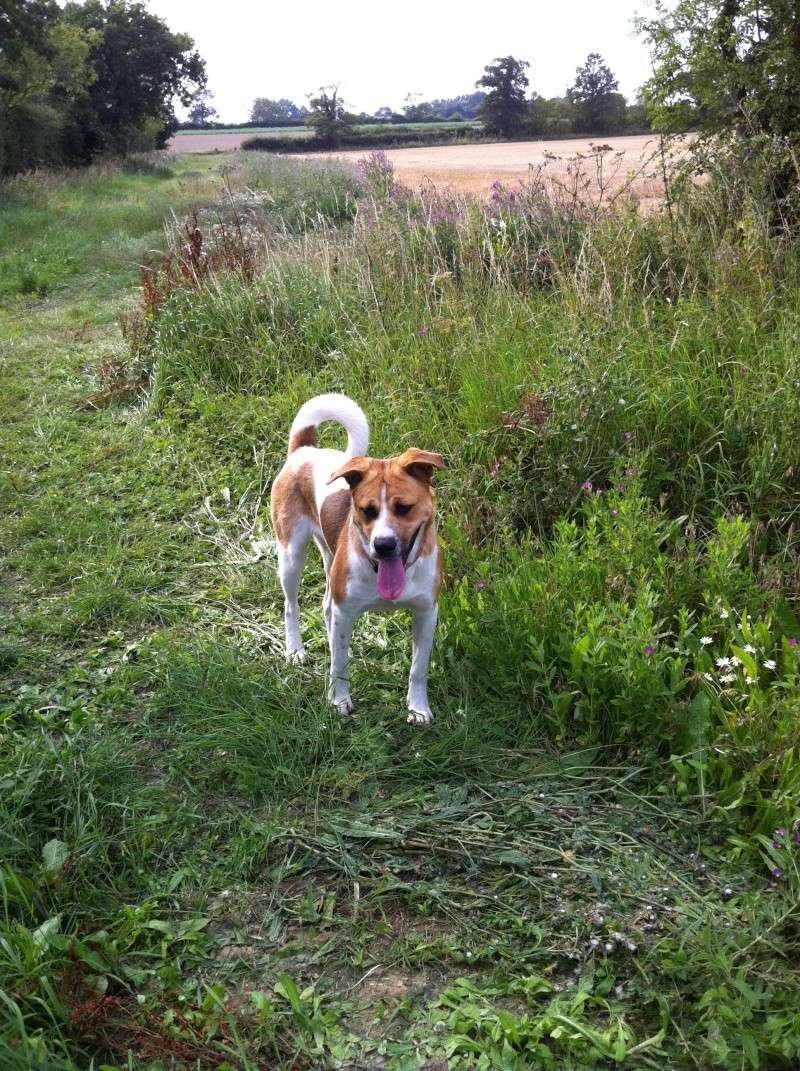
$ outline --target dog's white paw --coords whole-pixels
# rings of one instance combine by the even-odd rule
[[[433,713],[429,710],[415,710],[411,709],[407,717],[408,724],[419,725],[429,725],[433,720]]]
[[[302,665],[305,661],[305,649],[302,647],[286,652],[286,660],[289,665]]]
[[[341,718],[347,717],[352,714],[354,707],[353,700],[349,697],[345,698],[332,703]]]

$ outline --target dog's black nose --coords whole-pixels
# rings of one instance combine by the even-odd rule
[[[398,550],[398,542],[395,536],[379,536],[374,539],[373,545],[374,551],[378,558],[385,559],[389,559],[397,556]]]

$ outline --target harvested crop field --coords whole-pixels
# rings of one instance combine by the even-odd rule
[[[607,138],[525,141],[394,149],[385,151],[399,180],[414,188],[429,182],[437,186],[449,186],[459,191],[485,194],[494,181],[513,184],[526,177],[531,169],[546,166],[546,173],[551,179],[569,181],[576,157],[595,155],[594,145],[609,144],[612,150],[604,156],[604,180],[615,190],[628,183],[632,171],[636,176],[630,191],[638,200],[659,199],[663,196],[663,184],[658,172],[657,159],[658,140],[653,134]],[[364,149],[328,154],[303,154],[354,161],[366,155]],[[596,186],[599,176],[593,176]]]
[[[274,135],[304,138],[310,136],[306,127],[279,127],[277,128],[250,128],[235,130],[186,131],[177,133],[171,140],[168,146],[168,151],[174,153],[201,153],[217,151],[235,151],[239,149],[243,141],[254,136],[267,136]]]

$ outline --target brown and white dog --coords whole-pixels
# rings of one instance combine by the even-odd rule
[[[360,406],[342,394],[327,394],[313,398],[301,407],[291,426],[287,460],[272,486],[271,517],[277,540],[279,575],[285,599],[286,657],[291,661],[303,661],[304,650],[299,631],[298,591],[309,542],[313,539],[323,556],[327,581],[323,606],[331,656],[330,699],[341,715],[348,715],[353,708],[349,685],[349,644],[356,618],[366,610],[389,611],[403,607],[411,610],[413,651],[407,698],[410,723],[429,723],[432,719],[427,693],[428,666],[437,617],[437,601],[441,583],[441,556],[436,533],[434,501],[430,486],[434,470],[446,467],[440,454],[410,448],[399,456],[381,460],[368,457],[369,426]],[[348,439],[346,452],[316,447],[316,427],[324,421],[336,421],[346,428]]]

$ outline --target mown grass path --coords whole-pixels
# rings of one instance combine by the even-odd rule
[[[306,668],[286,668],[279,657],[280,607],[263,504],[276,460],[260,448],[257,397],[230,411],[248,448],[219,441],[214,430],[226,413],[200,397],[151,411],[143,394],[105,390],[126,353],[117,322],[133,296],[141,255],[160,244],[162,217],[218,195],[214,165],[178,160],[173,176],[108,172],[35,186],[5,208],[0,238],[8,255],[0,280],[3,594],[0,837],[0,1064],[4,1069],[87,1068],[90,1060],[148,1071],[171,1067],[556,1068],[731,1066],[717,1023],[739,1019],[745,1040],[752,1025],[789,1030],[794,969],[785,959],[797,921],[794,905],[720,851],[725,825],[673,800],[650,769],[597,748],[571,754],[508,747],[504,705],[481,709],[457,663],[442,659],[436,673],[440,720],[425,733],[404,725],[401,700],[408,631],[401,621],[369,622],[358,641],[355,690],[361,701],[358,718],[339,724],[326,706],[318,568],[312,569],[304,600],[312,659]],[[794,1066],[788,1054],[753,1066]]]

